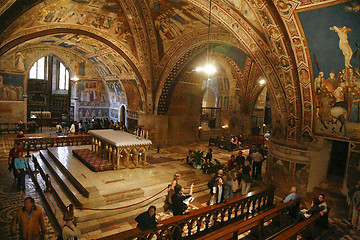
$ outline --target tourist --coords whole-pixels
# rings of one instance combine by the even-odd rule
[[[24,157],[22,152],[18,152],[18,155],[16,159],[15,157],[14,164],[17,173],[18,183],[18,188],[22,189],[21,190],[21,191],[25,191],[25,176],[29,169],[29,167],[26,158]]]
[[[360,189],[356,191],[353,196],[352,201],[354,208],[353,206],[352,221],[352,227],[358,231],[360,231]]]
[[[210,147],[205,157],[205,161],[209,163],[211,162],[212,158],[212,150]]]
[[[10,150],[8,160],[8,169],[9,171],[13,171],[14,179],[18,178],[17,177],[17,173],[14,162],[17,157],[19,152],[22,152],[22,149],[15,143],[14,142],[14,147]]]
[[[223,177],[224,174],[222,169],[219,169],[217,173],[217,174],[214,175],[210,180],[207,185],[210,190],[210,194],[211,192],[211,191],[216,182],[216,178],[221,177]]]
[[[325,195],[323,194],[319,194],[318,198],[320,202],[319,207],[323,208],[322,209],[321,212],[320,212],[322,216],[326,213],[327,213],[328,209],[327,211],[327,205],[325,201]]]
[[[241,176],[241,190],[243,195],[248,193],[251,185],[252,180],[251,179],[251,174],[252,174],[250,165],[249,161],[245,160],[245,162],[244,166],[242,166],[240,170]]]
[[[291,186],[290,193],[290,194],[286,196],[284,200],[283,199],[283,203],[285,203],[289,202],[298,198],[297,188],[294,185],[292,188]]]
[[[228,161],[227,163],[227,167],[228,169],[232,169],[234,167],[235,161],[235,156],[233,155],[231,155],[231,157]]]
[[[62,231],[62,238],[65,240],[75,240],[80,237],[81,233],[81,232],[74,224],[74,219],[73,212],[71,211],[66,211],[63,217],[63,220],[66,222]]]
[[[34,199],[30,197],[26,197],[24,201],[24,207],[22,207],[17,211],[15,215],[11,226],[11,230],[12,234],[16,233],[17,226],[19,226],[19,230],[20,234],[19,239],[44,239],[46,227],[45,224],[44,215],[43,211],[41,207],[35,204]]]
[[[18,126],[18,130],[21,131],[25,132],[26,128],[26,127],[25,123],[21,120],[19,120]]]
[[[18,138],[25,138],[24,132],[23,131],[19,131],[17,136],[15,137]]]
[[[172,203],[173,213],[174,216],[179,215],[183,215],[185,210],[187,210],[188,206],[184,201],[185,200],[188,198],[190,198],[193,192],[193,190],[194,184],[191,184],[190,191],[190,193],[185,195],[183,194],[183,190],[184,190],[181,185],[176,185],[174,191],[175,189],[175,193],[172,195],[171,199]]]
[[[216,179],[216,183],[213,187],[211,194],[211,198],[210,205],[218,204],[227,202],[226,201],[225,196],[225,186],[222,184],[224,183],[223,178],[219,177],[217,178]]]
[[[352,218],[352,215],[354,207],[353,201],[353,197],[355,193],[355,192],[360,191],[360,180],[359,180],[356,185],[349,190],[347,196],[347,201],[349,208],[348,217],[351,221]]]
[[[75,124],[76,126],[75,122],[73,122],[70,128],[69,132],[72,134],[73,134],[76,132],[76,128]]]
[[[137,226],[140,230],[144,230],[157,228],[156,213],[156,207],[154,206],[150,206],[147,211],[142,213],[135,218],[135,221],[138,223]]]
[[[188,155],[186,157],[186,164],[188,164],[192,166],[191,156],[192,154],[192,150],[189,149],[188,151]]]
[[[236,182],[237,178],[235,170],[235,166],[233,169],[228,169],[226,176],[226,180],[225,182],[226,188],[224,197],[225,201],[229,195],[230,196],[230,200],[231,198],[232,200],[234,191],[233,186],[233,182]]]
[[[62,133],[63,129],[61,124],[59,121],[58,124],[56,126],[56,132],[58,133]]]
[[[261,180],[261,171],[262,167],[263,155],[258,151],[255,152],[251,154],[253,167],[253,179],[257,180]]]
[[[299,212],[296,218],[295,223],[298,223],[308,218],[317,213],[321,212],[323,210],[323,206],[320,206],[320,200],[318,198],[314,198],[312,202],[311,207],[309,210],[304,209]]]
[[[240,150],[238,153],[238,155],[235,160],[240,168],[244,165],[245,159],[244,155],[243,157],[243,152]]]
[[[165,205],[164,210],[167,211],[168,209],[172,209],[172,203],[171,198],[172,196],[175,192],[175,186],[178,185],[179,185],[180,176],[182,176],[178,173],[175,173],[172,181],[171,184],[168,185],[168,193],[166,197]]]

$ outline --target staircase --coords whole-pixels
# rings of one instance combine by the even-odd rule
[[[64,161],[51,151],[46,150],[42,150],[34,155],[37,160],[37,169],[33,178],[42,190],[46,190],[46,174],[50,177],[53,190],[46,192],[41,191],[57,220],[60,227],[64,224],[62,218],[65,207],[71,203],[78,208],[86,208],[82,210],[76,208],[75,215],[78,223],[78,227],[81,231],[83,236],[113,234],[115,229],[118,231],[123,231],[133,227],[126,223],[132,220],[139,214],[147,210],[149,205],[155,205],[161,213],[167,191],[165,190],[157,195],[156,194],[163,190],[172,179],[172,175],[169,176],[168,171],[164,171],[163,175],[157,175],[157,179],[168,179],[165,181],[153,181],[150,179],[145,179],[134,181],[122,179],[110,180],[106,183],[107,189],[98,190],[98,185],[91,186],[79,180],[82,176],[77,176],[73,171],[69,171],[70,166],[64,165]],[[183,176],[179,183],[185,186],[189,186],[193,183],[205,186],[194,189],[194,198],[208,198],[208,189],[206,184],[211,176],[201,174],[199,170],[194,170],[187,167],[181,167],[181,163],[176,162],[179,166],[178,172]],[[103,209],[111,209],[116,208],[116,210],[89,210],[88,208]],[[30,161],[31,169],[35,169],[34,163]],[[156,195],[156,196],[148,200],[149,197]],[[160,163],[159,168],[164,167]],[[144,169],[138,169],[138,171],[144,171]],[[122,189],[118,188],[121,183]],[[134,173],[137,169],[133,169]],[[151,165],[150,168],[154,169]]]

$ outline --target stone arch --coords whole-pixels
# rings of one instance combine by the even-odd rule
[[[129,51],[125,51],[126,48],[120,47],[118,42],[102,33],[98,31],[91,29],[87,29],[85,30],[76,26],[70,25],[63,25],[62,27],[49,29],[46,27],[39,27],[35,28],[30,31],[23,32],[9,38],[0,48],[0,56],[1,56],[16,46],[20,44],[29,40],[48,35],[52,34],[63,33],[70,33],[74,34],[83,35],[92,38],[101,42],[109,47],[122,56],[131,67],[133,69],[136,76],[135,80],[138,82],[141,87],[139,88],[140,92],[140,96],[144,106],[146,106],[146,85],[140,72],[137,67],[137,65],[141,66],[137,61],[137,60]]]

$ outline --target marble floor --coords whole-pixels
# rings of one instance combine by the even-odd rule
[[[23,206],[23,199],[27,196],[32,196],[38,204],[42,205],[40,197],[36,191],[31,179],[26,178],[26,189],[25,193],[18,191],[11,172],[7,170],[7,159],[9,150],[12,147],[14,135],[11,134],[7,135],[0,135],[0,239],[18,239],[17,235],[14,236],[10,235],[10,225],[14,211]],[[196,142],[194,143],[165,147],[161,148],[159,153],[155,148],[150,150],[149,155],[156,159],[164,159],[171,158],[178,161],[184,158],[189,149],[207,151],[207,142]],[[330,219],[330,226],[328,230],[323,232],[317,239],[360,239],[358,233],[354,232],[346,221],[335,217]],[[87,234],[83,234],[81,239],[95,239],[105,233],[113,233],[126,230],[137,226],[135,220],[129,220],[125,222]],[[213,148],[213,157],[222,162],[226,162],[229,158],[231,154],[236,154],[236,152],[229,152],[224,150]],[[190,206],[191,209],[200,208],[205,206],[208,199],[205,197],[198,197]],[[50,222],[46,216],[46,222],[47,230],[46,239],[56,239],[56,235]],[[172,215],[160,210],[157,213],[157,218],[160,220],[170,217]],[[262,182],[253,183],[252,189],[263,186]],[[173,170],[167,173],[171,179]],[[281,197],[276,197],[277,201]]]

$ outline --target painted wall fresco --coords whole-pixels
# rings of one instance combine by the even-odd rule
[[[89,120],[93,118],[99,118],[103,119],[105,118],[109,118],[109,108],[103,108],[85,107],[81,107],[80,109],[79,107],[78,118],[80,120]]]
[[[79,102],[84,106],[92,104],[90,103],[104,102],[108,102],[108,97],[105,90],[103,83],[98,81],[86,81],[82,80],[77,83],[77,95],[79,98]]]
[[[182,0],[165,0],[161,1],[149,0],[149,5],[152,12],[152,16],[154,20],[154,24],[159,38],[160,54],[167,51],[171,45],[175,43],[181,36],[195,30],[202,28],[207,28],[208,20],[208,14],[207,14],[192,6]]]
[[[126,96],[124,91],[123,90],[119,81],[117,80],[110,80],[105,82],[108,84],[109,92],[110,96],[109,97],[112,104],[119,105],[123,103],[123,104],[127,104]]]
[[[127,108],[131,110],[136,111],[143,110],[143,105],[139,89],[137,83],[134,79],[130,79],[128,80],[121,80],[121,83],[124,88],[125,92],[126,91],[128,107]]]
[[[0,100],[11,101],[21,101],[23,100],[24,88],[24,75],[15,74],[5,73],[0,72]]]
[[[255,13],[254,12],[251,8],[246,1],[230,0],[225,0],[224,2],[235,11],[238,13],[239,13],[244,16],[244,18],[248,20],[257,30],[262,31],[262,28],[259,22],[256,17]]]
[[[72,24],[96,29],[108,34],[120,41],[128,47],[134,54],[136,51],[133,39],[124,13],[118,1],[114,0],[101,1],[73,0],[60,0],[47,5],[33,15],[30,10],[30,12],[18,20],[12,28],[13,32],[21,31],[27,28],[39,25],[68,24]]]
[[[360,44],[360,27],[359,22],[360,16],[360,12],[355,9],[360,7],[358,1],[352,1],[344,3],[298,13],[307,41],[312,63],[316,101],[317,116],[316,129],[317,132],[336,135],[346,135],[346,122],[353,122],[360,123],[360,114],[359,110],[360,98],[360,52],[359,48]]]

